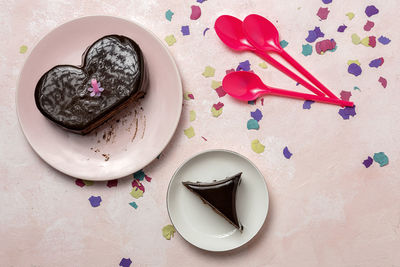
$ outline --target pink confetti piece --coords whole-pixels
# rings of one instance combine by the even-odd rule
[[[118,181],[116,178],[115,180],[111,180],[107,182],[107,187],[111,188],[112,187],[116,187],[118,185]]]
[[[334,39],[325,39],[327,40],[323,40],[316,43],[315,48],[317,53],[321,55],[323,53],[329,50],[335,49],[336,45],[336,43]]]
[[[376,45],[376,37],[374,36],[369,36],[369,43],[368,43],[370,47],[374,48]]]
[[[132,186],[133,188],[137,188],[144,192],[145,192],[145,189],[142,183],[141,184],[138,180],[134,179],[132,182]]]
[[[230,70],[226,70],[226,74],[228,74],[232,72],[235,72],[235,69],[228,69]]]
[[[383,88],[386,88],[387,86],[387,81],[384,77],[380,77],[378,81],[380,82]]]
[[[374,26],[375,25],[374,22],[368,20],[364,26],[364,30],[366,31],[370,31]]]
[[[340,94],[340,98],[345,101],[350,101],[350,96],[351,98],[352,94],[350,91],[346,91],[342,90]]]
[[[76,179],[75,182],[76,185],[82,187],[86,186],[85,185],[85,183],[80,179]]]
[[[224,91],[222,86],[219,87],[215,89],[215,90],[219,98],[220,98],[226,95],[227,93]]]
[[[208,141],[205,137],[201,136],[203,140]]]
[[[152,178],[146,175],[145,174],[145,178],[147,182],[151,182]]]
[[[317,13],[317,16],[322,20],[326,20],[330,11],[329,10],[328,8],[324,8],[320,7]]]
[[[264,106],[264,98],[261,98],[261,105]]]
[[[224,106],[224,104],[220,102],[218,102],[218,103],[213,105],[213,107],[216,108],[214,109],[218,111],[219,110]]]
[[[192,5],[191,8],[192,11],[190,17],[191,20],[197,20],[201,15],[201,10],[199,6]]]
[[[194,96],[195,95],[191,94],[186,95],[189,96],[187,97],[191,99],[194,100]]]

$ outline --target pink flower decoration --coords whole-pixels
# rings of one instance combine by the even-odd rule
[[[101,88],[101,85],[99,81],[98,83],[96,79],[92,79],[91,81],[92,87],[87,89],[89,90],[87,91],[91,92],[90,95],[92,97],[96,96],[97,97],[101,96],[101,92],[105,91],[103,90],[105,89]]]

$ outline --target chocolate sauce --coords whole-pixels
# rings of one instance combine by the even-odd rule
[[[36,105],[43,115],[57,124],[69,130],[77,133],[86,134],[101,124],[118,110],[127,105],[132,99],[143,97],[147,86],[147,75],[142,53],[138,45],[128,37],[116,35],[109,35],[98,40],[87,49],[83,55],[83,64],[79,67],[68,65],[57,65],[43,75],[37,84],[35,91],[35,97]],[[92,87],[91,79],[96,79],[104,89],[99,96],[91,96],[88,89]]]
[[[241,181],[241,176],[242,172],[235,175],[219,181],[215,181],[210,183],[192,182],[182,182],[185,187],[186,187],[195,194],[199,196],[203,201],[205,203],[212,207],[215,211],[226,219],[230,223],[241,231],[243,228],[240,223],[237,217],[236,208],[236,194],[238,186]]]

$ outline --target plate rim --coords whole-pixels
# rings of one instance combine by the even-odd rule
[[[51,164],[38,152],[37,148],[33,146],[31,140],[26,133],[26,129],[21,122],[20,113],[20,108],[18,104],[18,100],[21,92],[20,86],[22,78],[22,75],[32,54],[43,39],[54,32],[58,29],[70,23],[88,19],[115,19],[133,24],[150,34],[161,46],[168,56],[173,66],[174,74],[178,81],[179,86],[178,95],[178,102],[183,104],[183,88],[181,74],[174,58],[166,45],[153,32],[134,20],[110,15],[88,15],[65,21],[59,24],[44,34],[34,43],[19,72],[17,80],[17,84],[15,92],[15,107],[18,120],[18,124],[26,140],[35,153],[48,165],[52,168],[70,177],[83,179],[91,181],[104,181],[123,178],[149,165],[157,156],[153,158],[143,165],[128,171],[122,171],[118,174],[112,175],[105,177],[102,176],[98,178],[88,177],[82,177],[64,168],[56,167]],[[164,151],[172,139],[176,132],[182,113],[182,104],[180,104],[178,108],[178,113],[179,115],[175,120],[173,129],[167,139],[168,141],[160,147],[160,151],[157,150],[156,156]]]
[[[269,211],[269,207],[270,203],[269,198],[269,193],[267,183],[264,176],[257,166],[247,157],[235,151],[227,149],[208,149],[197,153],[191,156],[178,166],[171,177],[170,181],[168,185],[166,197],[166,203],[168,215],[171,222],[175,229],[184,240],[193,246],[200,249],[205,251],[216,252],[226,252],[234,250],[239,248],[243,246],[253,240],[259,233],[262,228],[265,224]],[[240,157],[248,162],[253,166],[263,179],[266,193],[267,197],[267,206],[264,218],[263,217],[263,222],[260,227],[254,234],[250,239],[243,243],[238,246],[232,248],[224,249],[216,250],[218,249],[208,249],[197,245],[191,242],[186,238],[182,235],[176,227],[171,217],[169,205],[169,198],[171,186],[172,182],[180,169],[193,159],[199,156],[211,152],[220,152],[229,153]]]

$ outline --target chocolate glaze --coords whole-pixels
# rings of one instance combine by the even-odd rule
[[[143,56],[139,46],[132,40],[124,36],[110,35],[101,38],[94,43],[84,52],[82,66],[62,65],[55,66],[42,76],[36,86],[35,93],[36,104],[41,113],[49,119],[68,130],[82,134],[86,134],[114,115],[118,111],[136,99],[143,97],[147,87],[148,77]],[[88,88],[92,87],[91,79],[96,79],[104,90],[100,96],[91,97]]]
[[[204,203],[205,203],[212,207],[214,211],[215,211],[223,217],[230,223],[241,231],[242,231],[243,227],[240,223],[237,217],[236,208],[236,194],[238,186],[241,181],[241,171],[240,173],[222,180],[209,183],[193,182],[182,182],[184,186],[202,199]]]

